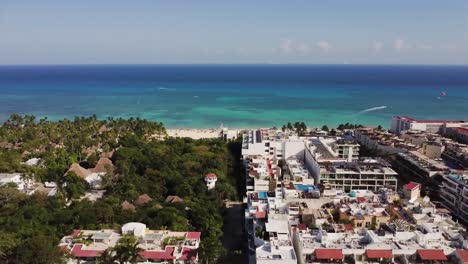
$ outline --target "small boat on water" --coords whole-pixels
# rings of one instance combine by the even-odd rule
[[[436,97],[436,98],[440,100],[441,99],[446,96],[446,91],[444,90],[442,90],[440,96]]]

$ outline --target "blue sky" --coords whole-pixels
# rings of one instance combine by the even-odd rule
[[[77,1],[49,0],[0,0],[0,64],[153,63],[296,63],[411,64],[468,64],[468,0],[397,0],[387,1],[365,0],[342,1],[282,0],[233,1],[211,0],[166,0],[81,0]]]

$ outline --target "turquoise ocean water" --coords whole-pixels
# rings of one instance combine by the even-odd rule
[[[54,120],[94,114],[101,118],[114,117],[139,117],[162,122],[168,127],[189,128],[218,127],[221,123],[229,127],[263,127],[280,126],[289,121],[305,121],[309,126],[334,125],[346,122],[388,126],[392,115],[408,115],[416,118],[435,119],[468,119],[468,66],[388,66],[370,65],[366,66],[350,65],[100,65],[58,66],[0,66],[0,121],[4,121],[11,113],[32,114]],[[446,91],[446,96],[441,96],[442,91]]]

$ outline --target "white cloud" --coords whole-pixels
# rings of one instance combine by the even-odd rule
[[[312,49],[307,43],[296,41],[289,39],[284,39],[280,42],[279,47],[270,49],[274,53],[278,52],[284,54],[301,53],[307,53],[311,51]]]
[[[280,47],[279,49],[284,53],[290,53],[293,49],[293,41],[289,39],[285,39],[280,43]]]
[[[432,46],[428,45],[420,45],[419,48],[420,49],[424,51],[430,51],[434,48]]]
[[[321,50],[326,52],[327,51],[331,48],[331,47],[330,43],[324,40],[323,40],[316,42],[317,47],[321,49]]]
[[[247,55],[249,54],[249,50],[245,48],[238,48],[237,52],[239,53],[237,54],[243,55]]]
[[[380,52],[383,48],[383,43],[379,41],[375,41],[373,44],[373,50],[376,52]]]
[[[394,43],[394,47],[395,51],[399,52],[403,50],[406,46],[405,45],[405,41],[402,39],[396,39]]]
[[[310,51],[312,49],[305,43],[298,43],[296,47],[296,50],[299,52],[306,53]]]

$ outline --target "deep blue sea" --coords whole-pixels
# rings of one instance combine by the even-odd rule
[[[99,118],[114,117],[139,117],[162,122],[168,127],[190,128],[195,127],[218,127],[221,123],[229,127],[263,127],[280,126],[286,122],[305,121],[309,126],[334,125],[346,122],[389,126],[391,115],[408,115],[416,118],[435,119],[468,119],[468,66],[424,66],[334,65],[96,65],[58,66],[0,66],[0,121],[4,121],[11,113],[32,114],[54,120],[96,114]],[[446,96],[441,95],[442,91],[446,91]]]

